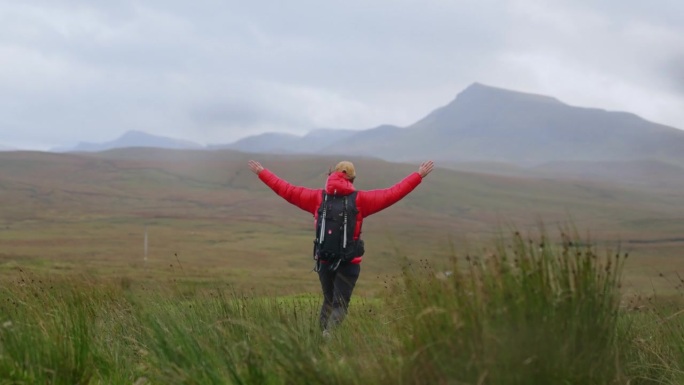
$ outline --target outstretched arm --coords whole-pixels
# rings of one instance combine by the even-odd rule
[[[312,189],[293,185],[282,179],[263,167],[259,162],[251,160],[248,163],[251,170],[258,175],[259,179],[269,187],[277,194],[290,203],[302,209],[313,214],[317,209],[322,198],[321,190]]]
[[[391,187],[386,189],[366,191],[361,191],[358,193],[357,204],[364,217],[378,212],[392,205],[400,200],[416,188],[422,181],[434,168],[434,162],[428,161],[421,164],[417,172],[411,174],[398,183]]]

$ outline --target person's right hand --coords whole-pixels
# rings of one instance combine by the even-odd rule
[[[424,178],[432,171],[434,166],[434,162],[432,161],[426,161],[420,165],[418,172],[422,178]]]
[[[258,175],[260,172],[264,170],[264,167],[258,162],[253,160],[249,160],[248,163],[249,166],[252,171],[253,172]]]

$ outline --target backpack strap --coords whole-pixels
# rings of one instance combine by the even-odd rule
[[[325,234],[325,224],[327,209],[327,200],[328,196],[324,190],[323,192],[323,209],[321,223],[321,227],[319,237],[319,244],[322,244],[324,240]]]
[[[344,199],[344,207],[343,222],[344,220],[343,227],[343,241],[342,250],[346,249],[347,241],[347,223],[348,215],[347,210],[348,212],[347,201],[347,196],[345,196]]]

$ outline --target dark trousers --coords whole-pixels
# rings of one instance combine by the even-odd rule
[[[360,264],[342,263],[336,271],[331,271],[328,265],[322,264],[318,273],[323,293],[324,299],[319,318],[321,330],[328,330],[342,322],[346,315],[353,289],[360,274]]]

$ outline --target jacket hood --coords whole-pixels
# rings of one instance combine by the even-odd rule
[[[328,176],[326,183],[325,190],[327,194],[348,195],[352,193],[355,189],[352,183],[348,180],[343,172],[334,172]]]

